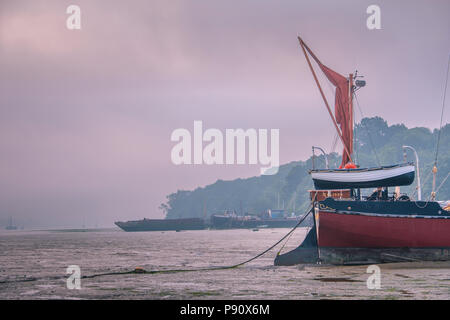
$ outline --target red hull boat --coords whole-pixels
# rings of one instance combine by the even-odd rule
[[[352,163],[353,149],[353,110],[352,101],[356,90],[365,85],[365,82],[353,82],[357,75],[352,73],[346,78],[322,64],[300,37],[299,42],[343,146],[342,161],[340,169],[314,169],[314,146],[313,150],[313,168],[310,172],[316,189],[310,191],[311,209],[308,213],[314,213],[314,227],[310,230],[302,244],[294,250],[285,254],[278,255],[275,260],[275,265],[287,265],[320,262],[335,264],[356,264],[426,260],[450,260],[450,209],[449,202],[435,202],[434,182],[437,170],[435,161],[433,191],[428,201],[420,201],[420,180],[418,175],[419,200],[415,201],[406,195],[400,195],[399,187],[414,183],[418,159],[416,155],[415,171],[413,164],[405,163],[399,165],[362,169]],[[329,106],[310,61],[309,56],[313,58],[327,78],[336,87],[334,115]],[[370,196],[363,196],[361,192],[363,188],[376,188]],[[396,187],[396,192],[389,194],[388,187]]]
[[[316,221],[319,247],[366,248],[400,248],[404,247],[415,248],[430,248],[450,247],[450,217],[446,218],[394,217],[375,215],[374,216],[349,213],[336,213],[317,210],[316,217]]]

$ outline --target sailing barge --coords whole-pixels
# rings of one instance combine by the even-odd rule
[[[319,262],[333,264],[366,264],[392,262],[450,260],[450,201],[435,201],[434,189],[429,201],[415,201],[406,195],[400,195],[398,187],[410,185],[414,182],[416,168],[411,162],[393,166],[361,169],[352,162],[353,144],[353,107],[352,102],[355,90],[366,83],[354,80],[356,75],[350,74],[348,78],[341,75],[322,64],[300,37],[299,42],[312,73],[344,148],[340,169],[314,169],[310,171],[316,189],[309,192],[312,205],[311,212],[314,216],[314,227],[310,229],[301,245],[292,251],[276,256],[275,265],[288,265]],[[332,113],[310,61],[308,54],[313,58],[327,78],[336,87],[335,98],[335,113]],[[370,196],[362,196],[361,188],[376,188]],[[396,192],[389,194],[389,187],[396,187]],[[437,171],[435,166],[433,173]]]

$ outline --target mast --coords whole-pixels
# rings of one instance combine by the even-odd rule
[[[352,89],[353,91],[353,74],[350,73],[349,76],[348,96],[349,106],[349,125],[348,123],[350,130],[350,151],[351,155],[349,156],[351,161],[353,154],[353,134],[354,130],[353,125],[353,105],[352,100],[353,94]]]
[[[341,131],[339,128],[335,118],[330,108],[327,100],[324,94],[315,72],[313,68],[309,58],[306,52],[306,48],[308,51],[315,60],[319,62],[318,58],[315,56],[303,40],[298,36],[298,39],[301,46],[306,59],[315,81],[319,89],[320,93],[327,108],[329,114],[331,118],[339,137],[344,147],[344,151],[347,155],[351,163],[352,159],[351,153],[347,147]],[[350,98],[349,102],[351,105],[351,92],[352,80],[349,80],[349,88],[350,86],[349,92]],[[353,131],[353,125],[351,125],[352,131]],[[354,77],[351,74],[351,79]],[[353,132],[352,134],[351,138],[353,138]],[[350,116],[352,122],[352,115],[351,117]]]

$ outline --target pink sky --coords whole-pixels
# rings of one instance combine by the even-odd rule
[[[168,194],[180,189],[191,189],[225,179],[258,175],[260,166],[174,166],[170,159],[172,130],[179,128],[192,129],[194,120],[202,120],[205,128],[275,128],[280,129],[280,160],[284,163],[309,157],[312,144],[331,149],[334,131],[295,36],[300,34],[324,64],[345,75],[356,69],[366,77],[367,87],[358,92],[365,116],[381,116],[389,122],[434,128],[438,127],[448,55],[450,51],[450,2],[446,0],[422,1],[233,1],[49,1],[1,1],[0,8],[0,185],[0,224],[5,224],[11,214],[19,224],[29,227],[81,226],[83,219],[87,226],[111,226],[114,221],[163,216],[158,207]],[[66,7],[71,4],[80,5],[82,13],[82,30],[76,31],[66,29]],[[366,9],[371,3],[381,6],[381,30],[368,30]],[[450,122],[447,112],[443,122]]]

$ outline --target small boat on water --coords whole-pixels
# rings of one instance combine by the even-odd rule
[[[404,186],[412,184],[414,182],[415,174],[415,168],[412,163],[370,168],[339,169],[329,170],[331,169],[313,170],[310,171],[316,190],[330,189],[361,188],[375,188],[381,186],[387,187],[398,186]]]
[[[310,190],[311,210],[308,212],[314,215],[314,224],[299,247],[287,253],[278,255],[275,260],[275,265],[290,265],[302,263],[357,264],[366,264],[390,262],[450,260],[450,201],[435,201],[436,194],[433,185],[433,192],[427,201],[415,200],[406,195],[400,195],[399,188],[391,194],[388,188],[410,185],[414,182],[416,167],[409,163],[373,168],[360,168],[352,163],[353,143],[353,97],[357,89],[366,83],[352,83],[357,75],[351,73],[348,78],[343,76],[323,65],[300,37],[299,40],[301,47],[344,148],[340,169],[314,169],[310,171],[316,190]],[[309,55],[315,60],[329,81],[336,87],[335,98],[335,113],[331,111],[310,61]],[[370,196],[363,196],[360,191],[365,188],[376,188]],[[433,174],[437,171],[435,162]],[[420,181],[417,187],[420,191]]]
[[[14,225],[12,221],[12,217],[10,217],[9,222],[9,224],[4,228],[7,230],[17,230],[18,228],[18,227]]]

